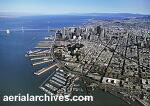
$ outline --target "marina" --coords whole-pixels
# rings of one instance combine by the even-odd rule
[[[57,92],[62,88],[66,86],[67,80],[68,78],[64,76],[63,78],[62,75],[60,79],[60,76],[55,77],[57,72],[57,74],[61,73],[59,74],[64,74],[66,73],[59,71],[61,70],[56,70],[53,72],[54,73],[50,75],[40,87],[40,88],[46,92],[47,94],[47,91],[52,93],[50,94],[53,95],[57,95]]]

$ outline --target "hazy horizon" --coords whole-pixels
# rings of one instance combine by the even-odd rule
[[[44,15],[51,14],[66,14],[75,13],[79,14],[88,13],[124,13],[143,14],[150,14],[150,0],[111,0],[0,0],[0,12],[7,13],[19,13],[26,14],[24,13],[31,14],[46,14]]]
[[[12,16],[52,16],[55,15],[53,16],[57,15],[55,16],[59,15],[57,16],[61,15],[59,16],[64,15],[68,16],[66,15],[71,16],[71,15],[78,16],[106,16],[115,15],[113,16],[117,15],[119,16],[120,15],[130,15],[134,16],[132,15],[150,16],[150,14],[146,14],[134,13],[114,13],[116,12],[112,13],[74,13],[76,12],[72,13],[61,13],[63,14],[59,13],[54,14],[46,13],[48,14],[44,13],[46,14],[34,13],[20,12],[0,12],[0,17],[1,17],[5,16],[3,17],[7,16],[5,17],[9,16],[7,17]]]

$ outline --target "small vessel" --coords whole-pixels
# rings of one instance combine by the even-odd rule
[[[6,33],[9,34],[10,32],[9,28],[8,30],[7,28]]]

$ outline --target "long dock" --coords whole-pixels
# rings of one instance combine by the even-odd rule
[[[32,55],[28,55],[28,57],[37,57],[42,56],[46,56],[46,54],[30,54]]]
[[[38,50],[31,51],[31,50],[26,53],[28,54],[33,54],[41,51],[41,49],[36,49]]]
[[[33,66],[42,64],[47,63],[51,61],[54,61],[52,60],[48,60],[46,61],[42,61],[34,63],[33,62]]]
[[[43,73],[47,72],[48,70],[56,66],[57,66],[57,64],[53,64],[55,65],[52,65],[46,68],[42,68],[42,69],[36,72],[34,72],[34,74],[39,76],[40,75]]]
[[[35,60],[46,59],[51,57],[49,56],[45,56],[47,57],[39,57],[30,59],[31,61]]]
[[[34,54],[40,54],[47,53],[51,50],[43,50],[45,51],[41,51]]]
[[[44,46],[36,46],[35,49],[50,49],[52,47],[50,46],[46,46],[48,47]]]

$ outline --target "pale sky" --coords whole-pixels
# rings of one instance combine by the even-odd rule
[[[73,13],[137,13],[146,14],[150,14],[150,0],[0,0],[0,12],[20,12],[44,14],[56,14]]]

